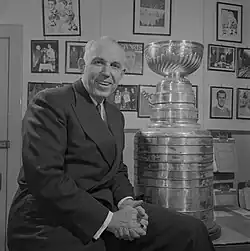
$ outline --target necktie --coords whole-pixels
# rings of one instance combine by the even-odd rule
[[[99,102],[96,106],[97,109],[101,117],[102,117],[101,110],[101,104]]]
[[[96,106],[97,109],[101,117],[104,121],[105,122],[107,122],[106,117],[106,115],[104,111],[102,113],[102,109],[100,108],[102,108],[100,103],[99,102]]]

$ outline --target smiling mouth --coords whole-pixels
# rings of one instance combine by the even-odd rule
[[[112,83],[104,81],[98,82],[98,84],[102,86],[107,86],[112,85]]]

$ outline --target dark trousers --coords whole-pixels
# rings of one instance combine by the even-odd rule
[[[78,251],[213,251],[215,250],[211,241],[209,238],[208,232],[204,224],[199,220],[187,215],[182,214],[154,205],[144,203],[143,207],[144,207],[149,217],[149,223],[146,236],[145,236],[133,241],[126,241],[117,239],[112,233],[108,232],[103,233],[100,239],[86,246],[82,245],[80,241],[72,242],[67,242],[66,237],[59,234],[53,236],[49,242],[45,245],[37,246],[36,242],[24,241],[19,242],[19,249],[9,246],[9,251]]]

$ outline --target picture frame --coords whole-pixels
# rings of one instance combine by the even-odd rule
[[[250,120],[250,89],[246,88],[237,88],[236,101],[236,119],[249,120]]]
[[[118,85],[118,86],[114,93],[109,96],[107,100],[112,104],[116,106],[120,111],[132,112],[136,112],[137,110],[137,106],[138,90],[138,86],[136,85]]]
[[[250,48],[237,48],[236,52],[237,56],[236,65],[236,76],[237,78],[246,79],[250,79]]]
[[[232,119],[233,117],[233,103],[234,89],[231,87],[214,86],[210,86],[210,118],[213,119]]]
[[[208,50],[207,69],[210,71],[216,71],[231,72],[235,72],[236,59],[236,48],[232,46],[221,45],[213,44],[208,44]]]
[[[195,106],[198,110],[198,86],[196,85],[192,85],[193,93],[194,91],[195,101]]]
[[[154,98],[154,95],[156,91],[156,85],[141,85],[139,86],[138,97],[138,108],[137,112],[138,118],[150,118],[152,110]]]
[[[231,42],[238,43],[242,43],[242,34],[243,12],[243,6],[239,4],[228,3],[222,2],[217,2],[216,15],[216,40],[218,41]]]
[[[118,41],[119,45],[125,50],[127,61],[127,68],[125,74],[128,75],[143,75],[144,61],[144,43],[136,42],[130,42],[122,41]]]
[[[85,64],[84,57],[85,51],[85,47],[87,43],[87,41],[65,41],[65,73],[68,74],[82,74],[84,70]]]
[[[80,6],[80,0],[64,0],[60,1],[54,0],[42,0],[42,14],[43,32],[43,36],[81,36],[81,27]]]
[[[59,45],[58,40],[31,40],[31,73],[59,73]]]
[[[133,34],[152,35],[171,36],[171,29],[172,9],[172,0],[157,0],[153,1],[143,0],[134,0],[133,9]]]
[[[50,88],[56,88],[64,86],[67,83],[63,83],[47,82],[28,82],[27,95],[27,105],[28,105],[36,94],[41,91]]]

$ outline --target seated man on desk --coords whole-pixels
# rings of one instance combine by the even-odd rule
[[[140,251],[213,251],[214,248],[204,224],[198,219],[160,207],[135,200],[133,190],[127,175],[127,166],[123,163],[124,133],[124,118],[121,112],[114,106],[106,102],[106,98],[114,92],[125,71],[126,65],[126,58],[124,50],[113,40],[107,37],[103,37],[96,41],[90,41],[86,46],[85,60],[86,64],[83,76],[71,86],[45,90],[38,93],[28,107],[23,122],[23,145],[22,151],[23,165],[18,180],[19,188],[11,206],[8,223],[8,243],[9,251],[106,251]]]

